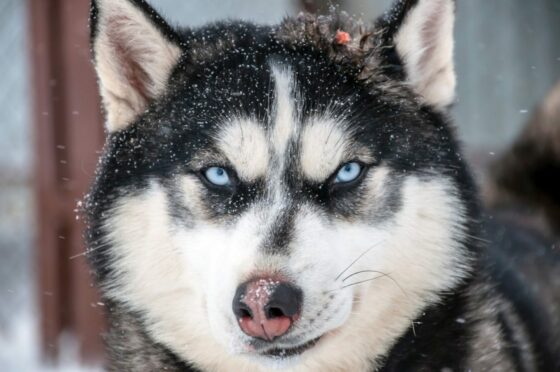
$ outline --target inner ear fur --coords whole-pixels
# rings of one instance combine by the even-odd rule
[[[456,80],[453,57],[454,51],[454,30],[455,4],[453,0],[403,0],[396,2],[392,10],[379,21],[386,30],[386,38],[390,44],[390,48],[394,48],[402,64],[406,81],[418,93],[425,103],[443,111],[453,103],[455,98]]]
[[[107,117],[106,126],[109,132],[120,130],[132,124],[152,100],[158,98],[165,90],[170,75],[182,54],[178,36],[156,11],[143,0],[94,0],[92,4],[91,17],[91,38],[94,64],[98,76],[100,92]]]

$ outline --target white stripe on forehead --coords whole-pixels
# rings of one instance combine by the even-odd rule
[[[325,113],[321,116],[313,118],[303,125],[300,131],[302,117],[299,109],[297,89],[293,73],[289,68],[272,65],[272,73],[275,85],[275,100],[273,124],[270,136],[271,140],[271,145],[279,162],[279,168],[275,174],[282,174],[286,163],[287,149],[290,141],[297,141],[302,145],[299,154],[303,174],[306,178],[317,181],[323,181],[331,175],[340,165],[347,155],[349,135],[346,133],[344,124]]]
[[[276,155],[283,160],[289,142],[297,135],[298,117],[296,103],[294,99],[294,93],[295,89],[293,78],[293,74],[289,68],[283,68],[272,64],[272,75],[275,86],[275,100],[273,124],[271,134],[271,141]]]
[[[280,177],[284,167],[287,146],[297,136],[298,116],[296,112],[297,107],[294,97],[294,85],[292,72],[289,68],[271,65],[272,74],[271,78],[274,84],[275,100],[272,104],[272,126],[267,134],[264,125],[251,118],[236,118],[227,123],[220,131],[217,144],[221,151],[227,158],[241,178],[247,181],[251,181],[266,175],[271,163],[271,153],[276,157],[278,169],[271,174]]]
[[[288,192],[283,181],[283,177],[287,161],[289,155],[287,151],[289,143],[297,137],[299,121],[296,102],[294,98],[295,88],[293,72],[290,68],[271,64],[272,78],[274,85],[275,94],[271,127],[269,131],[269,138],[272,158],[270,162],[274,164],[273,169],[269,169],[267,181],[267,193],[268,199],[266,205],[265,221],[263,219],[263,231],[269,231],[273,230],[278,217],[285,211]]]

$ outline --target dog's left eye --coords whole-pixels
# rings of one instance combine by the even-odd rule
[[[350,162],[342,165],[339,170],[334,181],[335,184],[342,184],[351,182],[357,179],[362,174],[363,167],[360,163],[356,162]]]
[[[203,172],[206,179],[212,184],[216,186],[231,186],[232,182],[228,173],[227,170],[221,167],[210,167]]]

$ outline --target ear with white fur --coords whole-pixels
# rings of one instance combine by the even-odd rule
[[[179,38],[173,29],[143,0],[93,0],[91,11],[91,40],[95,67],[98,75],[100,90],[107,117],[107,128],[109,132],[120,130],[134,122],[138,115],[144,111],[149,103],[163,93],[170,75],[182,54]]]
[[[399,0],[390,12],[380,20],[381,25],[385,30],[385,37],[390,46],[397,55],[404,68],[405,78],[417,93],[423,98],[424,102],[438,109],[445,109],[454,102],[456,82],[453,59],[454,40],[453,36],[455,4],[453,0]]]

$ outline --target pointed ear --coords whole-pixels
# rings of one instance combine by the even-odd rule
[[[385,30],[386,41],[397,55],[404,68],[405,78],[415,91],[423,98],[424,102],[438,109],[445,109],[454,102],[456,82],[453,59],[454,40],[453,36],[455,4],[453,0],[399,0],[390,12],[385,15],[379,22]]]
[[[123,129],[129,125],[146,109],[147,105],[164,91],[169,77],[182,53],[179,43],[179,38],[172,28],[143,0],[93,0],[91,11],[91,39],[94,63],[97,72],[102,99],[107,117],[107,128],[109,132]]]

